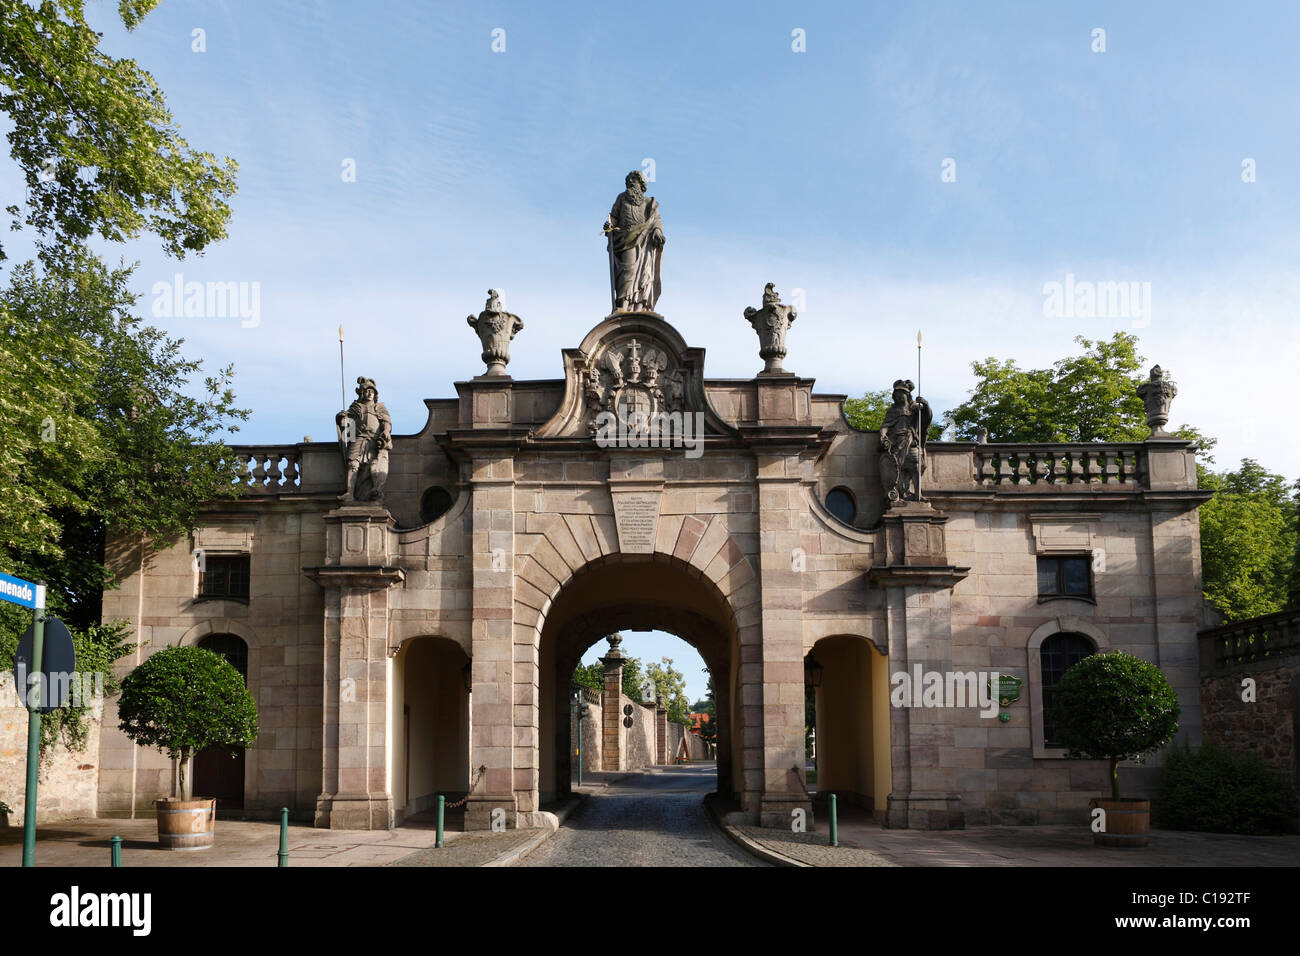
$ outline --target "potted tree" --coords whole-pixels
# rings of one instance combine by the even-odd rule
[[[1179,706],[1174,692],[1161,670],[1155,665],[1120,651],[1089,656],[1070,667],[1062,677],[1052,712],[1058,736],[1071,758],[1108,759],[1111,796],[1092,800],[1089,807],[1103,809],[1103,827],[1094,830],[1094,844],[1103,846],[1142,847],[1148,843],[1150,800],[1121,797],[1118,778],[1118,763],[1127,759],[1139,760],[1170,742],[1178,731]]]
[[[255,703],[239,671],[219,654],[197,647],[168,647],[150,656],[123,680],[118,710],[121,730],[139,745],[155,747],[179,764],[178,793],[157,803],[159,844],[168,849],[203,849],[213,844],[215,799],[194,799],[188,763],[195,754],[214,746],[251,747],[258,734],[258,716]]]

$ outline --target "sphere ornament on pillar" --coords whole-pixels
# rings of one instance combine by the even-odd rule
[[[482,344],[481,358],[487,365],[485,376],[506,376],[506,366],[509,361],[509,346],[512,339],[525,325],[519,316],[505,311],[502,306],[499,291],[490,288],[484,310],[477,316],[471,315],[467,317],[467,323],[478,335]]]
[[[615,632],[606,638],[609,643],[610,647],[606,657],[616,657],[620,658],[624,656],[620,646],[623,640],[621,633]]]
[[[1158,364],[1151,369],[1149,380],[1136,388],[1136,393],[1143,402],[1147,418],[1147,423],[1151,430],[1148,439],[1174,438],[1164,428],[1168,421],[1172,401],[1178,392],[1173,382],[1167,380],[1164,372]]]
[[[798,314],[792,305],[782,305],[773,283],[768,282],[764,289],[761,308],[746,307],[743,313],[760,338],[760,356],[766,362],[761,374],[783,374],[782,361],[787,354],[786,334]]]

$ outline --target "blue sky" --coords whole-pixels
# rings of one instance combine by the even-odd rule
[[[152,71],[190,145],[239,160],[239,187],[228,241],[179,264],[164,258],[151,238],[109,252],[141,262],[135,281],[147,311],[154,283],[171,279],[258,282],[261,321],[248,329],[236,318],[154,319],[213,367],[235,363],[239,398],[255,411],[238,440],[268,442],[328,437],[339,402],[336,327],[347,330],[347,374],[376,377],[400,433],[423,426],[423,397],[452,397],[452,382],[481,372],[478,341],[465,323],[493,285],[526,323],[511,351],[516,378],[559,377],[561,355],[608,311],[607,263],[599,227],[628,170],[652,160],[667,238],[660,311],[706,354],[707,375],[746,378],[761,368],[755,336],[741,315],[769,281],[805,302],[789,338],[788,369],[817,378],[819,390],[859,394],[915,373],[915,331],[925,332],[924,391],[938,409],[959,404],[972,384],[970,361],[991,355],[1041,367],[1073,350],[1072,338],[1130,330],[1180,385],[1171,424],[1192,423],[1219,440],[1219,466],[1250,456],[1293,478],[1300,475],[1300,445],[1271,439],[1291,417],[1297,340],[1297,40],[1300,6],[1282,2],[1230,6],[1189,3],[617,4],[196,2],[167,0],[130,35],[115,20],[116,3],[91,6],[106,47]],[[1043,286],[1072,274],[1078,281],[1151,283],[1148,315],[1081,319],[1045,316]],[[0,193],[22,192],[9,160],[0,164]],[[6,240],[13,261],[23,258],[22,238]],[[1106,52],[1093,52],[1095,28],[1105,29]],[[344,161],[355,160],[356,182],[342,181]],[[804,31],[806,52],[792,51],[793,30]],[[1255,161],[1255,182],[1241,181],[1245,159]],[[941,181],[944,160],[955,163],[956,181]],[[493,52],[493,30],[504,30],[505,52]],[[205,52],[193,52],[195,28],[204,31]]]

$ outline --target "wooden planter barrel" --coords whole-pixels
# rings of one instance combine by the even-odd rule
[[[1107,847],[1138,848],[1148,846],[1150,801],[1143,799],[1126,799],[1094,798],[1089,805],[1092,809],[1099,807],[1105,811],[1105,832],[1093,832],[1094,845]]]
[[[214,841],[215,799],[199,799],[189,800],[159,799],[157,803],[157,813],[159,845],[166,849],[183,850],[199,850],[211,847]]]

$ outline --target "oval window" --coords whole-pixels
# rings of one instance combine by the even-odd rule
[[[826,509],[838,519],[847,524],[852,524],[856,516],[856,507],[854,499],[850,492],[842,488],[836,488],[829,492],[826,498]]]
[[[420,506],[420,519],[422,524],[427,524],[437,520],[449,510],[453,502],[452,496],[444,489],[440,487],[431,487],[422,495]]]

